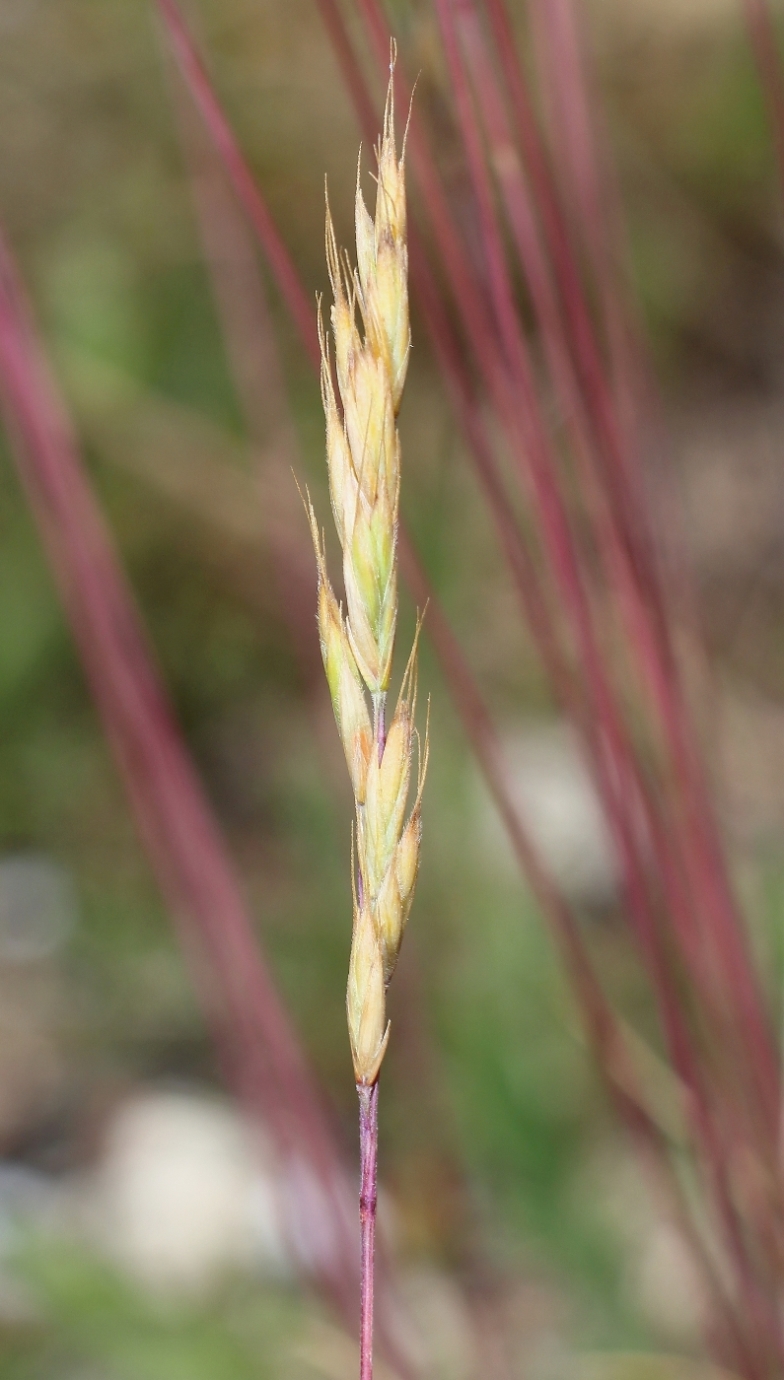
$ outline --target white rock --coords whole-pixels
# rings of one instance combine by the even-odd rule
[[[50,958],[63,948],[70,936],[76,922],[77,904],[74,886],[70,874],[61,866],[46,855],[32,852],[8,855],[0,859],[0,963],[17,965],[41,962]]]
[[[467,1380],[476,1373],[475,1335],[458,1286],[445,1273],[423,1267],[407,1272],[402,1281],[403,1298],[415,1325],[417,1341],[421,1350],[418,1367],[427,1374],[445,1380]]]
[[[262,1135],[252,1132],[230,1106],[204,1096],[182,1092],[145,1092],[122,1104],[107,1128],[102,1158],[87,1193],[91,1232],[98,1245],[140,1282],[155,1289],[200,1290],[227,1269],[254,1268],[278,1275],[288,1271],[288,1257],[280,1224],[277,1180],[271,1155]]]
[[[553,876],[571,899],[601,906],[612,900],[617,890],[617,870],[612,841],[602,808],[572,728],[563,722],[528,724],[503,738],[503,759],[513,792],[530,836]],[[516,868],[502,823],[486,796],[482,800],[480,827],[496,855],[506,854]]]
[[[681,1235],[665,1220],[656,1223],[643,1242],[631,1273],[633,1293],[641,1310],[652,1323],[675,1339],[692,1342],[699,1337],[708,1315],[704,1288],[693,1259]]]

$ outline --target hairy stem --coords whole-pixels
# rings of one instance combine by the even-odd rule
[[[378,1081],[369,1087],[358,1083],[360,1143],[360,1218],[361,1242],[360,1360],[360,1380],[372,1380],[373,1365],[374,1260],[377,1193],[378,1110]]]

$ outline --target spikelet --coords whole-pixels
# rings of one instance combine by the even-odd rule
[[[327,575],[324,552],[313,509],[309,504],[308,514],[317,561],[318,575],[318,622],[320,645],[336,721],[345,753],[357,805],[364,805],[368,770],[374,746],[372,727],[365,694],[347,633],[344,618]]]
[[[366,902],[359,902],[354,888],[353,929],[347,989],[347,1015],[351,1050],[357,1084],[368,1086],[375,1082],[387,1047],[390,1027],[385,1014],[385,996],[384,957],[373,913]]]
[[[366,332],[378,357],[383,359],[390,382],[394,409],[398,410],[406,375],[410,345],[407,279],[406,203],[404,175],[404,153],[398,161],[395,144],[393,84],[390,80],[385,109],[383,134],[377,149],[378,183],[375,223],[371,220],[362,196],[358,168],[355,213],[360,303]]]
[[[400,475],[400,446],[396,423],[410,350],[404,152],[398,157],[395,139],[393,90],[390,76],[382,135],[376,151],[378,169],[375,220],[370,217],[361,192],[358,171],[355,210],[357,270],[339,252],[328,202],[326,212],[326,257],[333,299],[330,315],[337,393],[334,385],[329,341],[319,308],[322,392],[331,506],[342,550],[346,613],[339,606],[327,574],[324,547],[311,505],[308,510],[318,569],[318,622],[322,653],[334,711],[355,796],[357,861],[355,882],[352,844],[353,928],[347,995],[349,1034],[357,1084],[370,1087],[376,1080],[390,1034],[385,1009],[385,991],[395,966],[418,875],[421,833],[421,800],[428,760],[428,735],[421,750],[415,725],[417,632],[391,724],[386,729],[386,706],[397,620],[397,548]],[[413,772],[415,747],[419,763]]]

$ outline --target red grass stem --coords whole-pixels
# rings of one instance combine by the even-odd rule
[[[297,271],[243,156],[227,119],[215,96],[203,64],[190,37],[174,0],[157,0],[174,55],[190,92],[200,111],[236,193],[264,250],[288,309],[312,360],[318,365],[320,356],[313,306],[300,281]]]
[[[360,1168],[360,1184],[359,1207],[361,1237],[360,1370],[360,1380],[372,1380],[373,1372],[374,1287],[375,1267],[375,1243],[377,1196],[378,1122],[378,1101],[379,1085],[377,1080],[371,1087],[357,1083],[359,1106]]]

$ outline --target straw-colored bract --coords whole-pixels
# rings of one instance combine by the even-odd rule
[[[356,225],[357,270],[338,251],[331,215],[327,207],[326,250],[333,300],[330,317],[337,388],[336,396],[329,339],[321,318],[319,324],[322,353],[321,384],[326,423],[327,456],[332,510],[343,553],[346,612],[339,604],[327,574],[325,550],[312,506],[308,508],[319,573],[318,624],[325,670],[352,783],[356,807],[353,935],[347,994],[347,1015],[356,1082],[366,1088],[376,1081],[389,1036],[384,997],[396,963],[418,872],[421,829],[421,796],[427,764],[427,734],[421,752],[414,722],[417,683],[415,639],[392,720],[387,728],[387,704],[398,611],[397,546],[400,479],[400,444],[396,423],[407,367],[410,343],[408,305],[404,151],[398,156],[395,141],[393,89],[390,79],[382,135],[377,150],[378,171],[375,218],[370,218],[357,178]],[[407,810],[413,780],[414,802]]]

